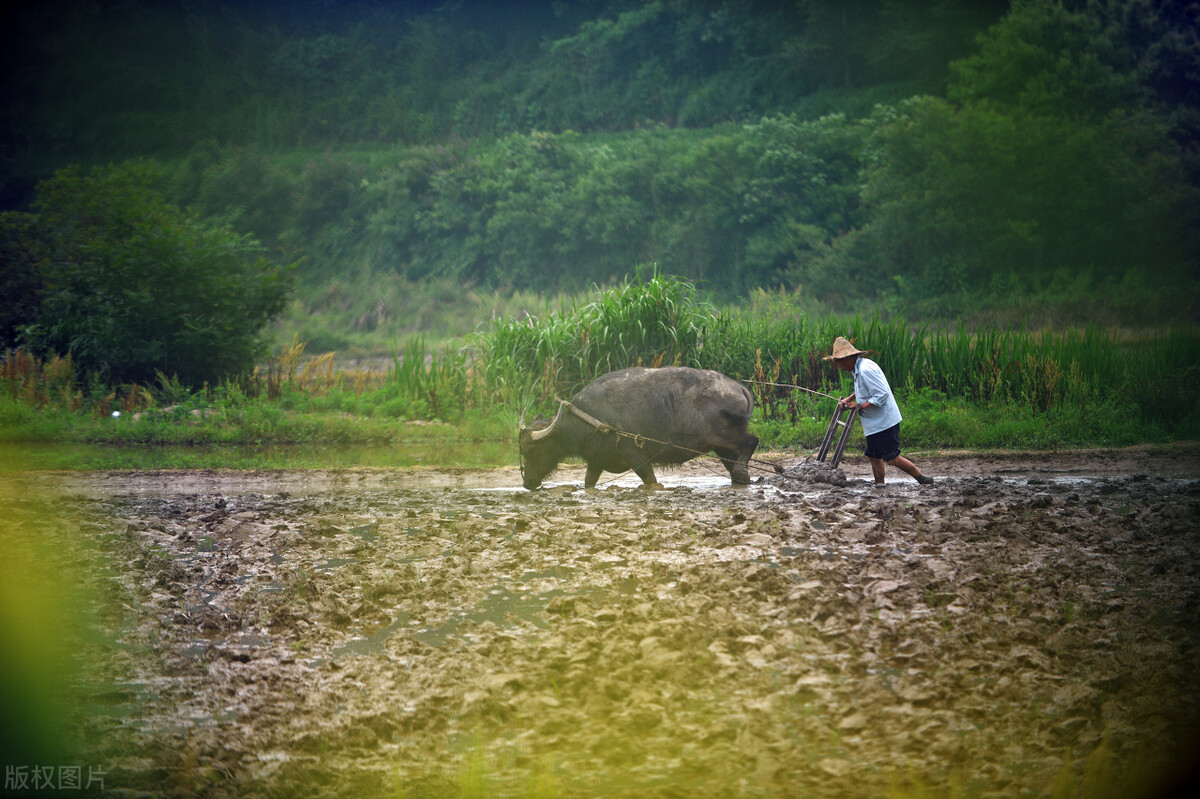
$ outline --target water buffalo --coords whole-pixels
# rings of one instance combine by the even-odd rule
[[[746,387],[719,372],[681,367],[648,368],[636,367],[608,373],[596,379],[567,402],[561,402],[553,420],[538,420],[527,427],[522,418],[519,440],[524,488],[535,490],[565,457],[581,456],[587,465],[584,487],[593,488],[602,472],[620,473],[631,469],[649,486],[657,486],[653,464],[679,464],[710,451],[721,457],[734,483],[749,484],[748,463],[758,444],[758,437],[747,432],[754,401]]]

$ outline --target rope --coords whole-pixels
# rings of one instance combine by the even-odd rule
[[[793,384],[779,383],[765,381],[749,380],[745,380],[742,382],[777,387],[784,387],[797,389],[820,396],[836,400],[839,400],[839,398],[829,394]]]

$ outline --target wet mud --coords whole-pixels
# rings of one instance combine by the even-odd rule
[[[764,474],[750,487],[731,487],[718,463],[694,463],[659,475],[666,488],[647,492],[629,475],[585,492],[580,468],[563,469],[542,491],[523,491],[517,471],[154,472],[23,476],[27,484],[58,489],[114,566],[106,580],[105,641],[86,658],[106,679],[92,699],[104,711],[81,714],[77,730],[115,795],[216,796],[651,796],[1038,796],[1103,784],[1116,795],[1155,795],[1194,752],[1193,722],[1200,714],[1200,451],[1178,447],[1062,456],[949,456],[916,458],[937,483],[923,487],[896,471],[878,488],[864,459],[850,455],[839,472],[785,458],[785,475]]]

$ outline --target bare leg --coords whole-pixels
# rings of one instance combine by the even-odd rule
[[[896,458],[886,462],[887,463],[905,472],[922,484],[927,484],[933,482],[932,478],[925,477],[917,466],[903,456],[897,456]],[[880,481],[878,472],[876,478],[878,483]],[[879,468],[882,472],[882,461]]]
[[[885,483],[885,471],[884,460],[877,458],[868,458],[871,466],[874,479],[876,484],[881,485]]]

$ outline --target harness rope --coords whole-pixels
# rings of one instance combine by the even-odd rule
[[[777,387],[782,387],[798,389],[806,392],[831,399],[838,400],[839,398],[829,394],[801,386],[793,384],[780,383],[754,380],[745,380],[742,382]]]

